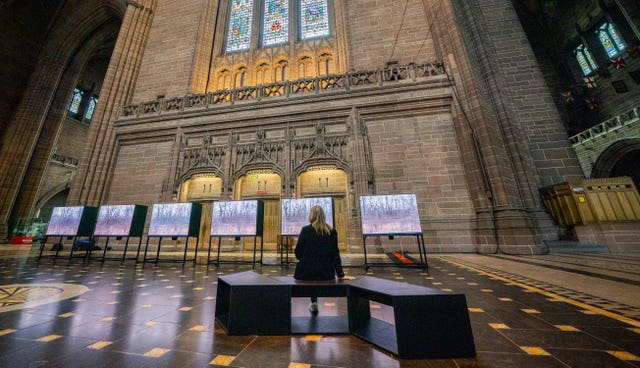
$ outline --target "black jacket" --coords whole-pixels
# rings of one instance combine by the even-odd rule
[[[295,270],[294,278],[302,280],[312,280],[317,281],[334,279],[336,275],[341,278],[344,277],[338,246],[336,229],[332,229],[329,235],[319,235],[311,225],[307,225],[301,230],[295,250],[296,257],[299,261]]]

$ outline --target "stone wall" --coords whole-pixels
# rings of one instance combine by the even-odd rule
[[[390,61],[395,61],[401,64],[418,63],[436,58],[429,27],[421,0],[404,0],[376,1],[374,6],[370,0],[345,1],[345,6],[348,25],[349,68],[353,70],[364,70],[382,68]]]
[[[112,175],[110,192],[107,200],[107,204],[141,204],[150,206],[161,201],[163,181],[167,178],[172,158],[172,141],[159,141],[124,145],[119,148],[115,168]]]
[[[135,91],[131,101],[137,102],[155,99],[159,94],[168,97],[182,96],[190,93],[194,59],[200,16],[206,5],[206,0],[194,0],[174,1],[160,0],[157,5],[140,69],[140,73],[135,86]]]

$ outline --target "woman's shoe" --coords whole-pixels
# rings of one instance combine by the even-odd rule
[[[311,303],[309,306],[309,311],[313,314],[317,314],[318,312],[318,307],[317,303]]]

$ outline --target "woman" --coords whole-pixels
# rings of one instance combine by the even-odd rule
[[[299,260],[295,270],[294,278],[299,280],[320,281],[334,280],[336,275],[341,279],[354,279],[351,277],[346,277],[343,271],[338,246],[336,230],[326,223],[324,211],[319,205],[312,207],[309,216],[309,225],[303,227],[299,236],[295,251],[296,258]],[[314,314],[318,312],[317,301],[317,296],[312,296],[309,310]]]

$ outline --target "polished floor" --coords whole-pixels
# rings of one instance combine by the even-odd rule
[[[209,265],[203,264],[145,263],[73,259],[44,257],[38,261],[36,247],[0,245],[0,367],[367,367],[640,367],[640,254],[553,254],[542,256],[524,256],[456,254],[429,254],[429,270],[392,267],[374,267],[365,272],[359,255],[344,255],[348,274],[355,276],[367,273],[376,277],[426,286],[466,295],[477,353],[475,359],[436,359],[402,360],[352,335],[228,336],[214,321],[217,278],[222,275],[249,270],[252,266],[233,264]],[[320,298],[320,315],[338,315],[346,313],[346,301],[341,298]],[[377,318],[393,322],[390,307],[371,303],[371,313]],[[260,266],[255,271],[270,275],[289,275],[293,270],[274,266]],[[293,299],[293,315],[306,314],[308,300]],[[386,258],[379,254],[376,259],[383,262]]]

